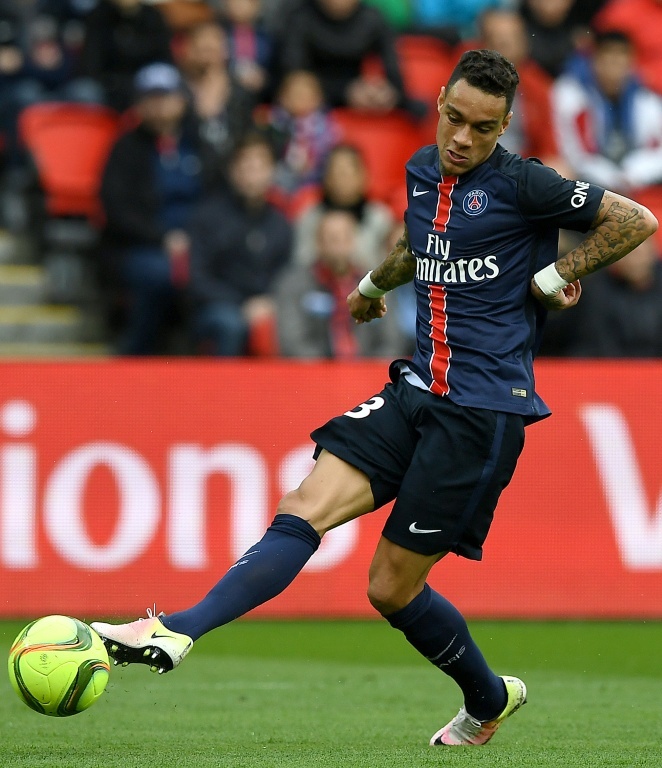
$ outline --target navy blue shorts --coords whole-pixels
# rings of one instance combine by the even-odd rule
[[[524,443],[524,419],[520,415],[458,405],[448,399],[417,388],[400,378],[376,395],[350,411],[331,420],[310,435],[317,445],[315,459],[323,448],[364,472],[370,480],[376,508],[396,499],[383,531],[385,538],[407,549],[426,555],[449,551],[473,560],[482,559],[482,546],[489,530],[500,494],[510,481]]]

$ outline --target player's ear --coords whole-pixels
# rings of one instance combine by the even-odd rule
[[[446,91],[446,87],[442,85],[440,92],[437,102],[437,111],[440,113],[442,109],[443,105],[445,101]]]
[[[506,116],[503,121],[499,129],[498,136],[500,136],[505,132],[509,125],[513,115],[511,110]]]

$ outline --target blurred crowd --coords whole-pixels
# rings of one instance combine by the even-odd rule
[[[249,355],[344,359],[409,355],[412,350],[414,296],[410,285],[390,295],[389,312],[381,322],[357,327],[346,312],[345,298],[362,275],[381,261],[401,232],[404,207],[404,167],[396,181],[381,177],[390,148],[373,150],[365,125],[384,132],[391,123],[415,145],[434,142],[436,97],[460,52],[475,47],[497,49],[516,64],[521,77],[512,123],[500,142],[511,151],[540,158],[564,176],[596,183],[643,202],[662,216],[662,0],[181,0],[0,0],[0,186],[4,200],[29,199],[27,230],[44,231],[48,218],[86,218],[96,237],[85,242],[112,347],[121,356],[176,353],[225,356]],[[620,262],[587,279],[578,309],[551,319],[542,355],[592,357],[648,357],[662,355],[662,264],[659,241],[648,241]],[[80,105],[111,118],[112,133],[94,189],[100,210],[54,210],[32,142],[39,105]],[[17,227],[9,204],[2,205],[0,227]],[[48,152],[66,158],[65,146],[56,143]],[[571,248],[572,235],[563,233],[561,248]],[[86,147],[76,146],[71,157],[84,156]],[[363,139],[354,134],[353,125],[362,125]],[[44,119],[52,128],[54,111]]]

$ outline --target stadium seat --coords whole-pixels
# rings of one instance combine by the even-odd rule
[[[33,160],[39,183],[45,196],[46,213],[50,217],[83,217],[92,222],[97,221],[101,210],[98,193],[102,171],[111,146],[117,136],[119,128],[119,116],[111,110],[99,105],[60,102],[35,104],[24,109],[19,118],[19,138]]]
[[[120,115],[100,105],[60,102],[35,104],[24,109],[19,117],[18,130],[19,138],[31,158],[39,191],[39,200],[32,219],[32,233],[39,247],[42,263],[46,271],[48,300],[53,303],[76,303],[95,300],[96,276],[89,255],[97,244],[99,227],[103,220],[102,209],[98,193],[103,170],[109,151],[121,128]]]
[[[357,147],[363,154],[369,174],[369,187],[368,194],[370,198],[388,202],[392,195],[394,189],[402,185],[405,173],[404,165],[421,144],[419,126],[405,114],[398,111],[377,115],[345,108],[337,108],[331,112],[340,128],[343,141]]]
[[[439,39],[423,35],[401,35],[397,41],[397,50],[403,78],[407,92],[410,96],[422,100],[430,107],[434,107],[441,88],[445,83],[454,65],[454,60],[447,46]]]

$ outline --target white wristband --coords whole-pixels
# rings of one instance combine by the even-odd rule
[[[533,278],[536,284],[544,295],[551,296],[556,294],[570,283],[561,277],[556,268],[554,262],[546,267],[534,274]]]
[[[374,285],[371,279],[371,270],[359,281],[358,288],[359,292],[366,298],[382,298],[388,291],[383,290]]]

